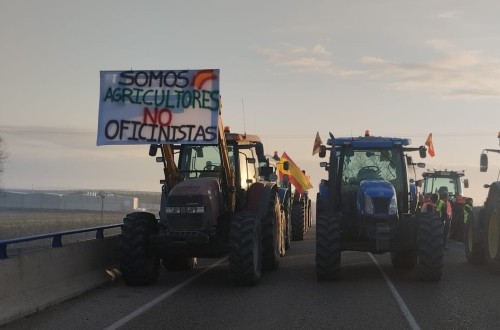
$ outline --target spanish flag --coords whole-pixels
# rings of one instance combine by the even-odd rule
[[[433,157],[435,156],[435,152],[432,139],[432,134],[431,132],[428,136],[426,141],[425,144],[428,148],[428,152],[431,157]]]
[[[322,145],[322,141],[319,135],[319,132],[317,132],[314,143],[313,148],[312,155],[314,156],[315,154],[320,152],[320,146]]]
[[[285,171],[282,166],[278,166],[280,178],[284,174],[288,174],[291,184],[296,188],[299,193],[303,193],[308,190],[312,188],[311,184],[308,177],[305,174],[293,161],[284,151],[279,163],[282,164],[287,160],[289,164],[289,170]]]

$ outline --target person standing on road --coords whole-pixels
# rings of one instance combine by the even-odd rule
[[[448,200],[448,193],[443,191],[439,195],[439,199],[437,203],[437,210],[443,223],[443,234],[444,250],[448,250],[447,244],[447,240],[450,227],[451,223],[451,205],[449,201]]]
[[[466,224],[468,220],[470,220],[473,216],[473,210],[472,212],[473,204],[473,199],[471,198],[467,198],[465,199],[464,212],[464,224]]]
[[[422,205],[421,210],[422,213],[431,212],[438,212],[437,209],[437,205],[436,205],[438,201],[438,194],[432,194],[430,198],[431,199],[426,199]]]

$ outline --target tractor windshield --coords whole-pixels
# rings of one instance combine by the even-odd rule
[[[425,177],[424,186],[424,194],[432,194],[434,193],[439,194],[442,192],[447,192],[451,196],[456,195],[458,190],[457,183],[453,178],[447,177],[431,177],[427,176],[429,177]]]
[[[354,150],[351,148],[345,148],[344,155],[342,173],[342,186],[346,187],[351,186],[357,186],[363,180],[384,180],[390,182],[398,193],[404,192],[404,183],[406,179],[404,176],[404,168],[405,164],[400,150],[396,149],[360,150]]]
[[[179,162],[178,167],[181,173],[183,173],[186,179],[207,176],[219,177],[220,175],[221,158],[218,145],[182,145],[178,162]],[[229,157],[233,165],[234,163],[234,157],[231,146],[229,149]]]

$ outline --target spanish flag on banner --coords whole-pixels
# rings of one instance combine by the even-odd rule
[[[428,148],[428,152],[431,157],[433,157],[435,156],[435,152],[432,139],[432,134],[431,132],[428,136],[426,141],[425,144]]]
[[[288,155],[287,155],[285,151],[281,157],[279,164],[283,164],[283,162],[288,161],[289,163],[289,170],[287,171],[283,170],[282,165],[278,166],[280,178],[284,174],[288,174],[291,184],[300,192],[298,193],[303,193],[308,190],[312,188],[311,184],[308,177],[305,174],[293,161]]]

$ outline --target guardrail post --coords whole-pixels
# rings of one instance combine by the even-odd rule
[[[0,259],[5,259],[9,258],[7,256],[7,244],[0,244]]]
[[[53,248],[57,248],[62,247],[62,235],[54,235],[52,241],[52,246]]]

